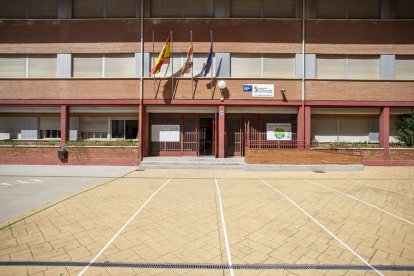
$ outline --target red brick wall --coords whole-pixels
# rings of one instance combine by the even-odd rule
[[[34,79],[26,80],[17,79],[13,80],[0,80],[0,99],[137,99],[139,94],[139,81],[135,79],[72,79],[68,80],[48,79]]]
[[[327,100],[350,101],[414,101],[414,82],[404,81],[359,81],[351,80],[353,81],[337,80],[307,80],[305,83],[306,100]]]
[[[83,165],[137,165],[139,162],[137,158],[138,156],[138,147],[68,147],[68,151],[69,157],[67,161],[62,161],[57,158],[59,147],[32,147],[28,146],[24,147],[14,147],[0,146],[0,164],[60,164]]]
[[[301,49],[301,19],[295,19],[189,19],[145,19],[145,51],[152,52],[152,31],[155,31],[156,49],[160,48],[170,30],[174,31],[174,50],[180,52],[186,52],[189,38],[189,30],[193,31],[194,48],[196,52],[209,52],[210,30],[214,30],[215,52],[287,53],[299,53]],[[139,51],[140,25],[140,19],[125,19],[103,20],[12,20],[0,21],[0,53],[97,53],[101,52],[112,53],[135,52]],[[412,54],[414,50],[414,22],[410,20],[318,20],[314,19],[306,21],[306,52],[310,53],[355,54]]]
[[[331,152],[327,152],[304,150],[249,150],[246,152],[245,159],[246,163],[251,164],[361,164],[361,157]]]
[[[410,148],[412,149],[390,149],[390,159],[393,160],[409,160],[414,161],[414,148]]]

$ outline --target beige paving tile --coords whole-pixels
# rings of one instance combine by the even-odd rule
[[[220,185],[229,240],[233,263],[260,263],[275,264],[279,263],[294,264],[303,264],[304,261],[308,261],[312,264],[362,264],[357,259],[312,221],[295,208],[283,198],[273,192],[258,180],[219,180]]]
[[[289,196],[359,254],[373,264],[390,265],[407,265],[407,263],[414,264],[414,255],[409,253],[406,257],[401,257],[403,250],[411,250],[412,241],[404,242],[408,235],[411,240],[414,228],[410,225],[365,204],[312,184],[306,181],[286,181],[268,180],[269,183]],[[376,263],[376,261],[381,261],[381,263]]]

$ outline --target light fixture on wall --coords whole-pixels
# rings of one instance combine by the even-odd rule
[[[286,90],[285,88],[281,88],[280,91],[282,94],[283,96],[285,94]]]
[[[218,83],[218,87],[220,90],[221,96],[222,96],[220,100],[223,101],[224,101],[223,91],[226,87],[226,82],[224,80],[220,80]]]

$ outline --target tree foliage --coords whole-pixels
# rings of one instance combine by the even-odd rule
[[[414,147],[414,111],[410,112],[412,113],[402,116],[401,118],[397,125],[398,126],[397,133],[397,139],[402,142],[408,147]]]

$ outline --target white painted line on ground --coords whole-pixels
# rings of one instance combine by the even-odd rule
[[[401,195],[405,197],[413,198],[413,196],[399,192],[391,190],[378,187],[374,185],[363,183],[358,183],[356,184],[360,184],[372,187],[376,189],[385,191]]]
[[[219,188],[217,179],[215,177],[215,183],[218,195],[219,201],[220,210],[221,216],[221,220],[223,228],[225,242],[227,255],[228,262],[230,269],[230,275],[233,276],[234,276],[234,271],[232,267],[232,262],[231,257],[230,250],[227,233],[224,217],[224,213],[222,203],[220,190]]]
[[[30,182],[19,180],[17,180],[18,183],[25,184],[29,183]]]
[[[39,182],[44,182],[42,180],[32,179],[31,180],[31,181],[41,183]]]
[[[78,275],[80,276],[84,274],[86,271],[101,255],[106,249],[118,236],[129,224],[145,207],[158,192],[166,185],[172,180],[168,179],[165,183],[154,192],[141,206],[133,215],[122,227],[108,242],[102,249],[91,261]]]
[[[374,205],[368,202],[351,195],[345,193],[338,190],[327,187],[326,186],[315,182],[311,180],[307,180],[307,181],[324,188],[338,193],[368,205],[374,208],[390,215],[394,217],[410,224],[414,226],[414,222],[408,220],[392,213]]]
[[[0,186],[7,187],[11,187],[12,185],[8,183],[0,183]]]
[[[268,186],[268,187],[281,195],[301,211],[309,218],[318,225],[331,236],[337,241],[350,251],[360,260],[366,265],[376,272],[377,274],[382,275],[383,275],[381,272],[376,269],[367,261],[363,258],[345,243],[338,237],[334,234],[317,220],[313,217],[294,201],[286,195],[265,181],[261,179],[262,183],[263,183]]]

